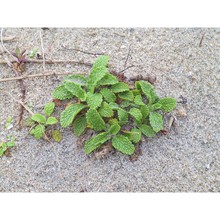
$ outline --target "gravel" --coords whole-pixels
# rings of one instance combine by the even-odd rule
[[[110,55],[110,64],[114,70],[119,71],[125,68],[124,64],[127,59],[127,66],[132,65],[136,66],[125,71],[126,76],[131,77],[140,74],[144,76],[155,75],[157,79],[155,86],[160,97],[171,96],[181,101],[180,95],[187,100],[186,104],[178,103],[177,110],[173,113],[176,119],[168,135],[159,135],[155,138],[146,140],[142,145],[143,155],[135,162],[131,162],[128,157],[118,152],[104,159],[96,160],[91,156],[86,156],[82,149],[78,149],[76,145],[76,138],[72,134],[71,129],[65,129],[62,142],[53,145],[43,140],[37,141],[28,134],[28,128],[17,130],[16,121],[18,114],[18,105],[8,95],[0,94],[0,140],[5,139],[7,134],[16,137],[16,145],[11,151],[13,157],[0,157],[0,191],[5,192],[110,192],[220,192],[220,61],[220,29],[182,28],[171,29],[163,28],[131,28],[127,29],[121,28],[101,28],[75,28],[69,29],[52,28],[45,30],[30,28],[9,28],[4,31],[4,36],[16,35],[16,40],[4,43],[8,49],[13,50],[17,47],[29,51],[35,48],[41,53],[40,31],[42,31],[45,55],[49,59],[72,59],[93,62],[96,56],[71,49],[76,49],[96,53],[104,53]],[[62,76],[56,77],[35,78],[24,81],[27,90],[26,103],[36,112],[41,112],[45,103],[51,100],[51,92],[62,80]],[[81,72],[89,71],[89,67],[81,66],[76,66],[69,63],[46,65],[46,71],[66,71]],[[15,98],[19,99],[20,94],[17,82],[11,82],[0,83],[0,89],[9,91]],[[43,71],[43,64],[28,64],[25,74],[39,73]],[[13,72],[5,65],[0,65],[0,78],[13,77]],[[4,127],[8,116],[13,116],[13,128],[8,130]],[[169,114],[165,116],[165,128],[168,128]],[[205,32],[204,39],[199,47],[200,41]],[[127,58],[129,47],[130,47],[130,54]],[[26,111],[24,117],[29,117]],[[7,55],[2,54],[0,59]]]

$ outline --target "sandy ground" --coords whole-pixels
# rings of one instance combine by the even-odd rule
[[[142,145],[143,155],[134,163],[130,162],[127,156],[117,153],[101,160],[95,160],[91,157],[87,157],[84,152],[76,147],[76,139],[69,128],[65,130],[61,143],[55,143],[54,147],[46,141],[36,141],[32,136],[27,135],[28,129],[24,128],[19,132],[15,126],[18,113],[18,105],[9,96],[0,94],[0,136],[2,140],[9,134],[16,137],[16,146],[12,150],[12,157],[0,157],[0,191],[5,192],[78,192],[82,191],[93,192],[220,192],[220,54],[220,29],[133,29],[56,29],[42,30],[43,39],[46,57],[54,59],[72,59],[93,62],[97,56],[82,53],[71,49],[75,48],[91,52],[104,53],[110,55],[110,63],[116,71],[123,70],[130,45],[130,54],[126,65],[136,65],[125,72],[128,77],[139,74],[146,75],[156,75],[157,81],[155,85],[160,97],[170,96],[178,99],[181,95],[187,99],[187,104],[178,103],[177,110],[186,110],[187,116],[183,117],[176,115],[177,120],[169,135],[165,136],[158,135],[156,139],[149,139]],[[24,81],[27,89],[26,102],[35,112],[42,112],[44,104],[51,100],[51,92],[62,80],[62,76],[58,77],[36,78]],[[16,40],[4,43],[8,49],[13,50],[18,46],[29,51],[36,47],[41,53],[40,29],[5,29],[4,36],[16,35]],[[88,67],[65,64],[46,65],[46,70],[82,72],[89,71]],[[9,91],[18,99],[20,94],[17,82],[0,83],[0,88]],[[44,67],[40,64],[28,64],[25,74],[41,73]],[[14,76],[13,72],[5,65],[0,65],[0,78]],[[13,129],[5,130],[5,123],[9,115],[13,117]],[[204,32],[204,37],[201,47],[198,46]],[[166,115],[166,127],[170,116]],[[0,58],[5,58],[2,54]],[[29,116],[25,112],[25,117]]]

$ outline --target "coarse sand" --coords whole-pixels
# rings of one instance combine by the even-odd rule
[[[127,66],[133,65],[135,66],[125,71],[127,77],[138,75],[153,75],[157,77],[155,87],[160,97],[171,96],[181,102],[181,96],[186,99],[188,103],[178,103],[177,108],[173,113],[176,119],[168,135],[159,135],[155,138],[147,139],[142,145],[143,155],[139,157],[137,161],[131,162],[128,157],[118,152],[104,159],[96,160],[90,156],[86,156],[82,149],[78,149],[76,145],[76,137],[74,137],[70,128],[64,129],[62,142],[52,145],[44,140],[38,141],[28,134],[28,128],[17,129],[16,124],[18,113],[18,104],[10,97],[0,92],[0,141],[5,139],[8,134],[16,137],[16,145],[11,151],[12,157],[0,157],[0,191],[5,192],[78,192],[82,191],[91,192],[220,192],[220,29],[184,28],[108,28],[51,28],[47,29],[31,28],[5,28],[3,36],[16,36],[16,39],[3,43],[11,52],[17,47],[30,51],[35,48],[42,54],[40,31],[42,36],[45,55],[46,59],[79,60],[93,63],[97,56],[81,52],[73,49],[83,50],[92,53],[104,53],[110,56],[110,66],[116,71],[121,71]],[[61,83],[63,76],[51,76],[38,78],[26,79],[24,81],[27,90],[26,103],[34,112],[42,112],[44,104],[51,100],[51,93],[55,87]],[[89,72],[89,66],[75,65],[68,63],[50,65],[46,63],[46,71],[67,72]],[[8,91],[18,100],[20,93],[18,82],[14,81],[0,83],[0,90]],[[43,73],[43,64],[28,64],[24,74]],[[15,73],[6,65],[0,64],[0,78],[13,77]],[[13,117],[13,128],[8,130],[4,127],[9,116]],[[165,128],[167,128],[170,114],[166,114],[165,119]],[[0,59],[5,59],[8,55],[0,52]],[[24,118],[28,118],[28,114],[25,110]],[[185,111],[186,115],[180,113]]]

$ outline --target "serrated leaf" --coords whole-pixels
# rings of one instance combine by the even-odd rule
[[[139,81],[135,82],[135,86],[137,89],[142,90],[143,94],[144,93],[148,99],[150,104],[153,104],[154,103],[159,99],[157,95],[154,90],[154,87],[148,82],[141,80],[143,81]]]
[[[49,116],[54,112],[55,104],[54,102],[48,102],[50,103],[46,103],[44,107],[44,113],[48,116]]]
[[[66,108],[61,114],[60,121],[62,127],[68,127],[73,121],[76,115],[87,106],[80,104],[72,104]]]
[[[109,73],[105,73],[107,74],[100,80],[98,84],[101,85],[113,85],[119,82],[116,76],[113,75]]]
[[[71,93],[66,89],[64,85],[60,85],[62,86],[57,87],[53,92],[52,94],[53,98],[61,100],[70,99],[73,97],[72,93]]]
[[[126,92],[122,92],[118,94],[118,97],[124,100],[133,101],[134,97],[133,93],[130,91],[124,91]]]
[[[34,125],[35,125],[36,122],[35,121],[30,118],[32,117],[28,117],[24,122],[24,126],[31,127]]]
[[[57,123],[59,121],[54,117],[49,117],[47,120],[46,124],[48,125],[52,125]]]
[[[144,106],[145,104],[143,101],[143,100],[141,95],[136,95],[134,99],[134,103],[137,105]]]
[[[52,133],[52,138],[55,140],[53,141],[60,142],[62,138],[62,135],[60,131],[58,130],[53,130]]]
[[[146,118],[149,114],[150,111],[149,110],[148,106],[144,105],[140,107],[140,110],[142,114],[142,118],[145,119],[146,119]]]
[[[105,100],[109,103],[111,102],[115,102],[116,98],[115,94],[109,89],[108,88],[104,88],[100,90],[100,92],[103,96]]]
[[[151,127],[152,127],[155,132],[159,132],[163,127],[163,120],[162,115],[156,112],[151,112],[149,118]]]
[[[45,130],[45,126],[40,124],[39,123],[36,127],[31,130],[30,134],[31,134],[38,140],[44,136]]]
[[[168,97],[167,98],[163,98],[158,101],[158,104],[161,104],[161,109],[166,112],[169,112],[175,109],[176,107],[176,99]]]
[[[110,119],[108,122],[110,125],[118,124],[120,122],[115,118]]]
[[[45,124],[46,123],[46,119],[45,116],[42,115],[38,113],[37,113],[33,115],[32,115],[31,119],[39,123]]]
[[[103,100],[103,99],[102,95],[98,93],[93,93],[89,92],[88,91],[86,100],[89,107],[94,109],[99,107],[101,104]]]
[[[149,107],[150,112],[151,111],[155,111],[156,110],[161,109],[161,107],[162,105],[158,103],[154,104],[150,106]]]
[[[130,131],[123,131],[125,136],[129,138],[129,140],[130,140],[134,143],[138,143],[141,139],[142,134],[140,130],[136,128],[134,128]]]
[[[93,137],[89,140],[85,142],[84,150],[86,154],[90,154],[91,152],[95,150],[99,147],[104,143],[110,139],[112,137],[107,133],[109,132],[105,132],[101,133]]]
[[[141,93],[141,91],[137,89],[133,89],[132,92],[134,96],[140,95]]]
[[[122,82],[120,82],[111,86],[111,91],[115,93],[126,92],[124,91],[129,91],[129,87],[126,83]]]
[[[148,137],[154,137],[156,133],[154,131],[151,127],[145,124],[143,124],[139,126],[140,129],[143,134]]]
[[[92,70],[88,78],[88,90],[92,93],[93,93],[95,88],[100,80],[108,73],[108,71],[106,67],[104,67],[100,66],[102,67],[97,67],[93,69]]]
[[[110,104],[109,102],[110,109],[111,107],[114,111],[115,110],[119,109],[119,105],[116,103],[112,102]]]
[[[85,118],[85,116],[81,116],[75,120],[73,124],[73,131],[76,136],[80,136],[85,130],[87,126],[86,116]]]
[[[87,78],[86,80],[85,76],[78,74],[72,74],[74,75],[69,75],[64,77],[64,82],[71,82],[77,84],[81,86],[85,86],[87,83]]]
[[[117,112],[118,114],[119,124],[122,125],[126,124],[128,121],[128,113],[124,110],[122,109],[118,109]]]
[[[131,105],[131,102],[126,100],[125,100],[121,102],[120,106],[121,108],[125,108]]]
[[[127,137],[122,135],[117,135],[119,136],[115,136],[112,140],[112,146],[116,149],[124,154],[128,155],[132,155],[134,153],[135,149],[134,145],[132,143]]]
[[[131,108],[129,112],[129,114],[133,116],[137,122],[141,122],[142,118],[142,114],[140,110],[136,108]]]
[[[81,100],[81,101],[85,101],[86,97],[86,93],[81,87],[81,86],[72,82],[65,82],[64,85],[67,90],[74,96],[75,96]]]
[[[109,105],[108,103],[104,102],[103,102],[99,110],[99,114],[103,117],[112,117],[114,113],[112,109]]]
[[[97,110],[95,109],[89,109],[86,114],[86,118],[87,122],[90,126],[92,128],[96,131],[100,131],[104,129],[106,126],[104,121],[101,117]]]
[[[92,67],[92,70],[98,67],[107,67],[109,61],[109,57],[107,55],[103,55],[103,56],[98,57],[95,61]]]
[[[118,123],[114,123],[116,124],[111,125],[108,131],[110,133],[108,134],[115,135],[120,131],[121,127]]]

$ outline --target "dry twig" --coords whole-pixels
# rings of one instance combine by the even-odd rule
[[[43,67],[44,73],[46,71],[45,60],[45,55],[44,48],[42,34],[40,29],[40,33],[41,47],[42,51],[43,63]]]
[[[76,74],[80,74],[85,75],[88,73],[79,73],[67,72],[61,73],[51,72],[47,72],[49,73],[44,73],[36,74],[21,76],[9,78],[0,79],[0,82],[13,81],[15,80],[28,79],[36,77],[51,76],[65,75]]]

